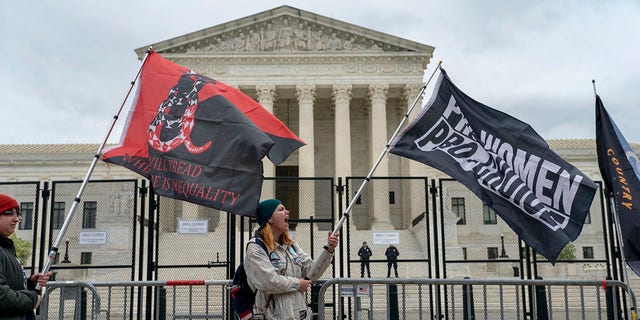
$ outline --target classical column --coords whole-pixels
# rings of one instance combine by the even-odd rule
[[[413,219],[423,212],[429,209],[424,207],[425,203],[424,199],[423,192],[413,195],[424,187],[424,180],[408,180],[409,185],[407,190],[411,190],[408,201],[408,208],[403,212],[404,216],[404,221],[409,221]],[[427,166],[414,160],[403,157],[399,160],[401,161],[402,175],[410,177],[425,177],[427,170]],[[415,83],[413,84],[406,84],[403,89],[403,97],[406,102],[405,114],[408,109],[410,108],[424,85],[420,83]],[[422,97],[420,97],[405,124],[415,118],[421,112]]]
[[[276,85],[256,85],[257,96],[257,100],[265,109],[274,114],[274,103],[277,96],[276,91]],[[275,177],[275,166],[266,156],[263,160],[263,175],[266,177]]]
[[[335,149],[334,153],[335,161],[334,177],[346,177],[351,175],[351,151],[350,128],[350,103],[352,91],[352,85],[348,84],[339,84],[332,87],[332,96],[335,106],[335,119],[334,128]]]
[[[386,104],[388,84],[373,84],[369,86],[369,98],[371,102],[370,121],[370,153],[371,165],[375,164],[385,147],[388,140],[387,131]],[[372,198],[370,208],[373,214],[372,229],[391,229],[390,221],[389,198],[389,190],[388,181],[382,179],[371,181]],[[387,177],[389,173],[388,157],[384,156],[375,171],[373,176]]]
[[[314,138],[314,104],[316,93],[316,86],[312,84],[296,85],[296,94],[299,105],[299,137],[307,144],[299,149],[299,167],[298,169],[299,177],[315,177],[315,166],[314,151],[315,147]],[[310,194],[314,194],[315,190],[312,183],[307,183],[310,181],[301,181],[299,188],[300,192],[299,205],[299,219],[309,218],[309,215],[315,211],[315,202],[313,197],[309,197]]]
[[[338,177],[346,177],[351,176],[351,150],[350,127],[350,103],[352,95],[352,84],[338,84],[332,86],[332,98],[334,102],[334,114],[335,118],[334,125],[334,176],[337,184]],[[346,197],[342,197],[342,208],[347,208]],[[337,201],[335,205],[336,210],[340,209],[340,205]]]

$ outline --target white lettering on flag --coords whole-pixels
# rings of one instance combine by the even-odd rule
[[[425,152],[440,150],[457,162],[463,170],[474,173],[478,183],[485,189],[508,201],[541,222],[553,231],[565,228],[568,223],[572,205],[583,177],[578,175],[572,178],[569,172],[558,165],[547,160],[540,161],[540,157],[515,148],[510,144],[482,130],[478,139],[471,129],[468,122],[456,104],[456,99],[452,95],[448,104],[440,119],[430,129],[414,142],[419,149]]]

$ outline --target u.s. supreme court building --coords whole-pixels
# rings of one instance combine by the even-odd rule
[[[464,187],[432,167],[385,153],[358,200],[353,198],[409,108],[417,100],[412,119],[432,92],[419,95],[428,76],[424,73],[431,60],[435,47],[287,6],[284,6],[134,49],[140,60],[149,47],[168,59],[240,89],[278,117],[307,144],[277,167],[264,158],[263,198],[279,197],[291,211],[293,234],[306,251],[321,250],[327,234],[353,199],[354,205],[342,230],[343,240],[334,265],[325,275],[359,277],[358,249],[365,240],[373,248],[372,276],[386,277],[385,248],[394,243],[400,250],[400,277],[461,277],[482,278],[531,277],[521,270],[533,270],[545,279],[602,279],[611,271],[606,259],[612,248],[601,195],[597,195],[580,237],[566,249],[567,260],[553,266],[540,257],[528,256],[516,234],[490,209]],[[249,233],[248,219],[164,197],[150,203],[149,183],[131,171],[99,161],[64,238],[54,267],[60,279],[114,280],[170,279],[175,278],[226,279],[238,263]],[[57,235],[97,149],[99,142],[87,145],[0,145],[0,192],[17,196],[25,214],[16,235],[32,243],[35,249],[27,264],[38,269]],[[600,181],[594,140],[549,140],[550,147],[593,180]]]

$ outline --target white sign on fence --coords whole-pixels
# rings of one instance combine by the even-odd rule
[[[372,240],[373,244],[380,245],[388,245],[393,244],[395,245],[400,244],[400,236],[399,232],[373,232],[372,236]]]
[[[178,229],[178,233],[183,234],[206,234],[208,231],[208,220],[185,220],[179,219]]]
[[[79,245],[107,245],[107,231],[86,231],[81,233],[80,231],[78,241]]]

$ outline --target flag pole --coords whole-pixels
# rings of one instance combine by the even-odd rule
[[[395,138],[413,110],[423,94],[426,88],[432,79],[435,74],[440,68],[442,61],[439,61],[438,65],[427,81],[421,89],[419,93],[414,100],[411,106],[406,113],[385,146],[377,160],[371,169],[348,205],[334,229],[332,232],[333,236],[338,232],[348,215],[364,188],[366,184],[370,179],[376,169],[388,151],[391,143]]]
[[[624,251],[624,242],[622,238],[621,230],[618,213],[616,207],[617,203],[612,195],[612,191],[605,188],[606,196],[612,199],[609,210],[612,213],[616,230],[616,237],[618,244],[621,263],[624,281],[623,281],[629,290],[631,288],[629,279],[627,269],[626,259]],[[633,320],[637,319],[637,315],[636,311],[631,303],[631,298],[628,294],[624,294],[627,298],[632,314],[632,318]],[[597,92],[595,83],[595,79],[592,79],[592,83],[594,94],[594,96],[597,100]]]
[[[41,273],[45,273],[48,272],[52,264],[59,249],[58,247],[61,242],[72,219],[77,206],[81,200],[81,197],[93,171],[100,157],[100,154],[104,148],[110,135],[111,134],[128,98],[129,98],[137,79],[139,78],[143,68],[148,59],[149,55],[153,50],[151,47],[146,52],[142,63],[123,100],[108,129],[106,134],[95,155],[86,174],[77,194],[66,216],[63,224],[54,242],[47,259],[42,269]],[[36,289],[40,290],[40,284],[37,284]]]
[[[627,270],[626,258],[624,252],[624,243],[621,234],[621,230],[618,213],[617,212],[617,203],[614,198],[610,207],[610,211],[614,218],[614,223],[616,227],[616,236],[618,243],[619,247],[619,251],[624,281],[623,281],[629,290],[631,288]],[[625,294],[632,312],[632,319],[637,319],[636,312],[631,303],[631,298],[629,294]],[[611,191],[607,190],[608,197],[612,198]]]

